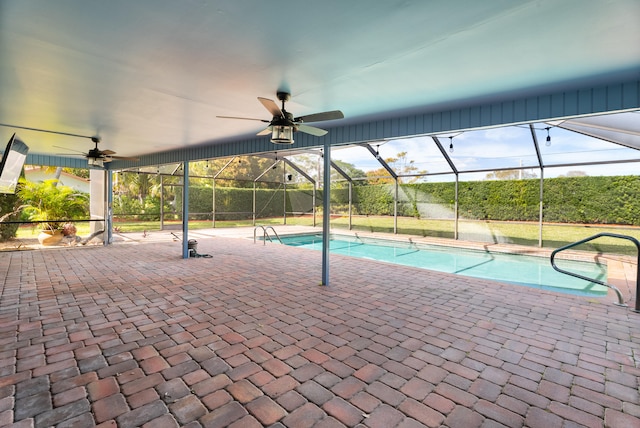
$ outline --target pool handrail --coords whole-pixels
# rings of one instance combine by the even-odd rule
[[[272,230],[275,236],[282,245],[282,241],[281,239],[273,227],[271,226],[256,225],[254,229],[254,245],[256,242],[256,232],[259,227],[263,230],[263,245],[266,245],[266,242],[268,238],[269,242],[273,242],[270,235],[269,236],[268,230]]]
[[[602,232],[592,236],[558,248],[551,253],[550,260],[552,267],[557,271],[564,274],[602,285],[614,290],[617,294],[618,302],[614,302],[615,305],[626,307],[627,305],[624,301],[622,294],[619,289],[614,286],[601,281],[559,268],[555,263],[555,257],[557,253],[591,241],[601,237],[609,237],[630,240],[636,247],[637,252],[636,269],[636,295],[635,312],[640,312],[640,288],[638,285],[638,280],[640,277],[640,253],[640,242],[635,238],[630,236],[606,232]]]

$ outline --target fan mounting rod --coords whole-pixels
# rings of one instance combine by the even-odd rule
[[[282,105],[281,109],[283,113],[284,118],[286,119],[288,118],[288,114],[285,109],[285,102],[289,101],[291,97],[290,93],[281,91],[277,91],[277,98],[282,101]],[[291,114],[291,119],[292,121],[293,117]]]

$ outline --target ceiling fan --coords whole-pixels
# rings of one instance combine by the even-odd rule
[[[86,157],[90,166],[95,166],[102,167],[106,163],[110,162],[115,159],[136,161],[140,158],[132,157],[114,156],[116,152],[109,150],[99,150],[97,144],[101,142],[101,138],[97,136],[92,136],[91,140],[95,145],[95,147],[91,149],[86,153],[81,152],[77,152],[77,154],[80,154]],[[66,150],[73,150],[63,147],[57,147]]]
[[[345,118],[343,114],[340,110],[335,110],[295,117],[285,109],[285,102],[290,100],[291,95],[287,92],[280,91],[276,93],[278,98],[282,103],[281,109],[273,100],[260,97],[257,98],[267,110],[272,114],[273,118],[270,120],[239,117],[223,116],[216,116],[219,118],[231,119],[252,120],[264,122],[269,124],[267,128],[257,133],[257,135],[266,135],[271,134],[271,142],[275,144],[294,144],[293,132],[299,131],[316,136],[322,136],[328,133],[326,130],[305,124],[308,122],[315,122],[339,119]]]

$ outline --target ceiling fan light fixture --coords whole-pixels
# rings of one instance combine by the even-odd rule
[[[89,157],[88,160],[88,164],[89,166],[102,167],[104,166],[104,162],[103,159],[99,158],[93,158]]]
[[[293,136],[294,128],[291,126],[280,125],[272,126],[272,133],[271,142],[275,144],[287,144],[289,145],[294,143]]]

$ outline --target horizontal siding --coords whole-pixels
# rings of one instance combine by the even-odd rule
[[[50,155],[36,154],[28,154],[25,163],[28,165],[40,165],[61,167],[76,168],[87,168],[87,160],[83,157],[66,157]]]

